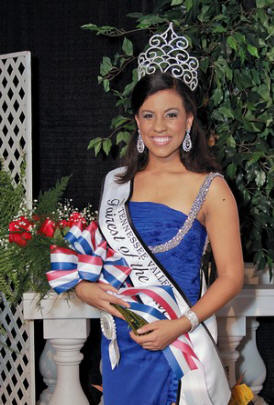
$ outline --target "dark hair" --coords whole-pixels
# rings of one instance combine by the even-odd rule
[[[173,89],[181,96],[186,113],[191,113],[194,118],[191,131],[192,148],[190,152],[184,152],[181,147],[180,156],[182,162],[187,169],[191,171],[200,173],[214,171],[220,171],[220,167],[211,153],[208,146],[206,137],[198,122],[197,115],[197,110],[195,97],[192,91],[179,79],[177,79],[168,74],[159,71],[151,75],[144,76],[135,86],[132,95],[131,104],[134,115],[136,115],[147,97],[154,94],[159,91],[169,89]],[[148,160],[148,154],[147,147],[142,154],[138,153],[136,148],[137,136],[137,131],[131,138],[129,142],[126,155],[123,163],[126,167],[125,172],[116,178],[119,183],[124,183],[133,178],[137,172],[142,170],[146,167]]]

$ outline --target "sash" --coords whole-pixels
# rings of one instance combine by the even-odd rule
[[[129,216],[126,203],[130,197],[131,191],[130,181],[124,184],[117,184],[114,177],[122,172],[125,168],[117,168],[106,175],[99,213],[99,225],[101,231],[111,248],[124,258],[131,269],[129,276],[134,290],[127,293],[133,295],[137,293],[143,302],[142,307],[154,308],[154,311],[138,311],[138,303],[131,303],[131,308],[151,322],[157,319],[173,319],[172,314],[162,298],[158,299],[155,293],[155,289],[163,291],[168,295],[176,317],[182,316],[189,307],[187,300],[180,288],[145,245],[134,229]],[[214,316],[199,325],[193,332],[177,338],[175,344],[168,347],[169,357],[165,353],[167,349],[163,351],[173,370],[179,365],[182,373],[175,372],[181,381],[177,402],[180,405],[224,405],[228,403],[231,395],[226,376],[212,336],[216,336],[216,321]],[[118,292],[122,294],[131,288],[122,289]],[[150,290],[149,294],[145,294],[144,290]],[[182,348],[183,344],[185,349],[184,357]],[[172,366],[175,361],[176,365]]]

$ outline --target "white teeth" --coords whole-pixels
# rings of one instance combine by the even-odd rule
[[[170,138],[171,137],[152,137],[153,141],[158,144],[161,145],[163,145],[169,142]]]

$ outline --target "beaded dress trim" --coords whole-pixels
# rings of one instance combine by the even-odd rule
[[[158,253],[165,252],[169,250],[174,248],[179,245],[183,238],[190,229],[201,208],[204,201],[208,192],[210,185],[212,181],[215,177],[224,177],[220,173],[210,172],[206,177],[204,181],[199,190],[198,194],[193,203],[190,211],[182,227],[178,231],[174,237],[168,241],[158,245],[152,246],[148,246],[152,253]]]

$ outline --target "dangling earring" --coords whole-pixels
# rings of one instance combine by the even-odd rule
[[[141,134],[139,128],[138,131],[137,145],[136,145],[138,153],[142,154],[144,151],[145,147]]]
[[[186,132],[182,145],[182,148],[185,152],[189,152],[192,148],[192,143],[190,135],[190,130],[189,128]]]

